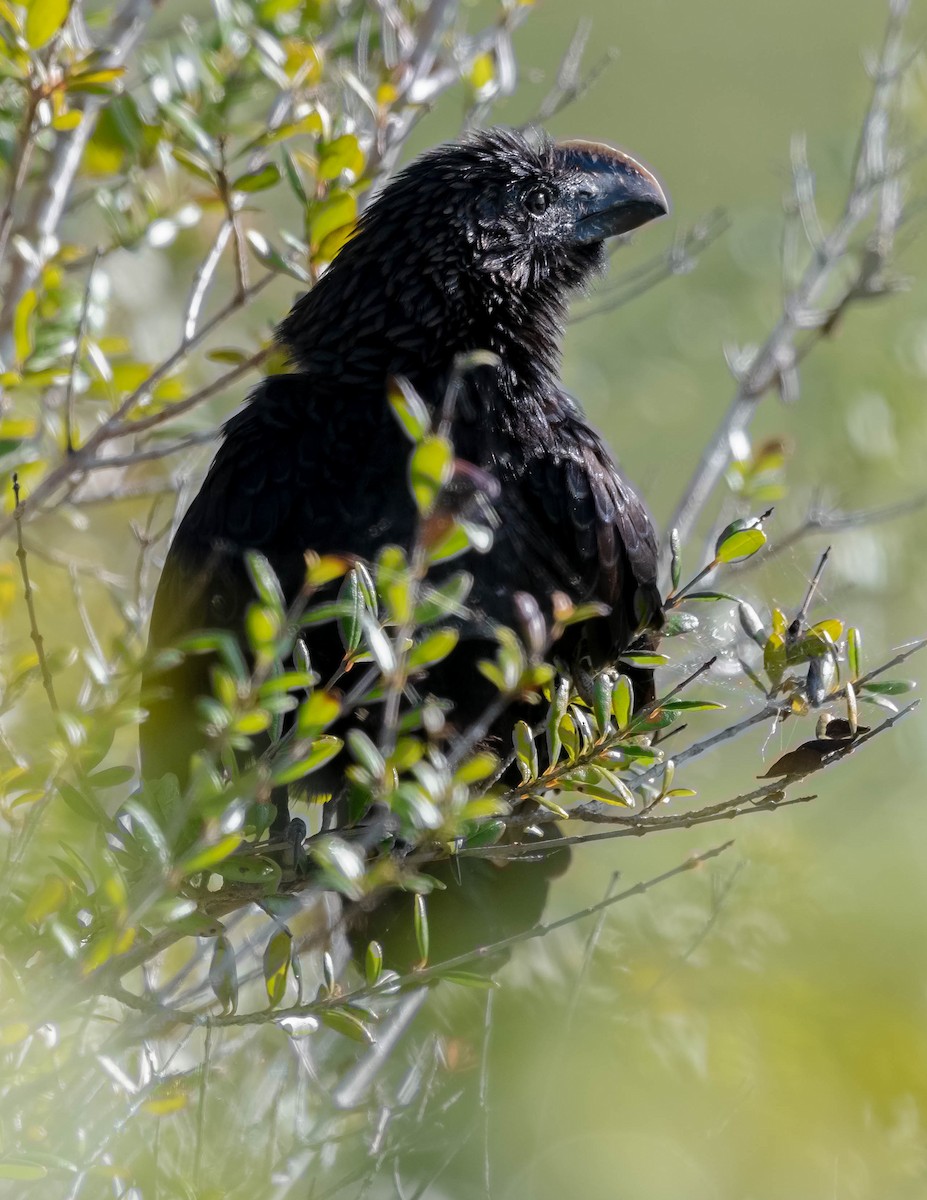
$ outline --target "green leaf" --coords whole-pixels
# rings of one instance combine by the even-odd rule
[[[174,146],[171,150],[172,157],[190,173],[215,186],[216,182],[215,172],[208,160],[183,148]]]
[[[336,697],[326,691],[314,691],[299,708],[296,719],[296,730],[299,737],[312,736],[324,730],[341,714],[341,703]]]
[[[210,986],[226,1013],[232,1013],[236,1010],[238,998],[238,982],[236,958],[231,944],[226,936],[220,935],[216,940],[209,966],[208,977]]]
[[[445,659],[455,648],[459,639],[459,631],[451,628],[442,628],[431,633],[413,647],[408,658],[408,666],[410,671],[433,665]]]
[[[418,893],[414,898],[414,925],[416,941],[420,956],[421,965],[425,965],[428,961],[430,937],[425,894]]]
[[[355,760],[359,763],[376,779],[382,778],[385,771],[385,761],[382,755],[368,735],[359,729],[350,729],[346,735],[347,744]]]
[[[477,847],[493,845],[497,843],[506,831],[506,822],[496,819],[490,819],[480,823],[472,833],[466,838],[465,843],[466,847]]]
[[[23,914],[25,921],[32,925],[39,925],[50,916],[60,911],[65,905],[69,897],[68,883],[59,875],[49,873],[45,875],[44,880],[32,894]]]
[[[292,938],[287,931],[281,929],[274,933],[267,944],[263,957],[262,970],[270,1006],[275,1007],[283,999],[286,989],[288,972],[290,967],[292,948]]]
[[[456,782],[468,785],[480,782],[489,777],[497,770],[499,763],[498,757],[490,751],[483,751],[474,755],[462,763],[453,776]]]
[[[313,686],[317,681],[317,676],[309,671],[286,671],[267,680],[260,687],[261,697],[274,696],[296,690],[304,690]]]
[[[334,1031],[355,1041],[367,1045],[373,1045],[375,1041],[374,1035],[364,1021],[344,1009],[328,1009],[319,1011],[316,1015],[323,1024]]]
[[[852,679],[857,679],[860,673],[862,638],[860,630],[855,627],[848,629],[847,638],[847,651],[850,674]]]
[[[87,795],[73,786],[63,781],[59,781],[56,786],[61,797],[70,809],[79,816],[95,823],[99,822],[103,815],[102,809],[93,798]]]
[[[281,172],[275,163],[269,162],[256,171],[248,172],[238,177],[231,185],[232,190],[250,193],[266,190],[276,185],[281,180]]]
[[[602,672],[594,680],[594,711],[598,730],[600,734],[604,734],[610,725],[612,693],[614,685],[614,679],[606,672]]]
[[[276,574],[268,559],[263,555],[255,551],[246,551],[245,562],[252,585],[263,604],[278,614],[283,614],[285,605],[284,595]]]
[[[321,148],[317,173],[319,180],[335,180],[345,171],[349,171],[357,179],[364,169],[365,157],[357,137],[351,134],[345,134],[335,139]]]
[[[327,199],[313,206],[309,224],[309,233],[313,245],[318,246],[329,236],[342,228],[354,225],[357,217],[357,201],[351,193],[344,191],[332,191]]]
[[[381,976],[383,965],[383,947],[377,940],[371,940],[368,944],[365,956],[365,977],[367,986],[372,987],[377,983]]]
[[[387,395],[391,408],[404,431],[413,443],[419,443],[429,433],[431,424],[428,410],[424,402],[409,382],[404,377],[395,377],[390,380]]]
[[[24,26],[24,36],[29,46],[34,49],[44,46],[65,23],[70,9],[70,0],[32,0],[28,5]]]
[[[182,859],[178,865],[178,870],[184,875],[191,875],[213,867],[230,856],[242,842],[243,838],[237,834],[231,834],[210,845],[194,847],[193,851]]]
[[[680,539],[678,529],[673,528],[670,533],[671,565],[671,582],[673,591],[678,589],[681,577],[681,554]]]
[[[911,680],[882,680],[869,682],[861,685],[861,690],[878,695],[902,695],[908,693],[916,688],[916,683]]]
[[[488,990],[497,988],[501,985],[490,976],[480,975],[472,972],[454,971],[449,971],[440,975],[442,980],[478,990]]]
[[[308,198],[303,180],[299,170],[287,147],[282,147],[282,156],[285,175],[290,188],[296,197],[305,208],[308,204]]]
[[[264,732],[271,726],[273,718],[270,712],[263,708],[256,708],[235,718],[229,727],[231,733],[248,737],[252,737]]]
[[[671,712],[717,710],[725,710],[726,704],[704,700],[682,700],[669,700],[664,703],[660,703],[656,706],[661,710]]]
[[[523,783],[527,783],[537,778],[539,771],[538,753],[536,743],[530,726],[524,720],[518,720],[515,725],[513,732],[513,741],[517,760]]]
[[[134,768],[127,766],[114,766],[96,772],[88,777],[88,783],[95,788],[110,788],[124,784],[136,778]]]
[[[361,612],[361,621],[364,634],[363,641],[366,651],[376,664],[382,675],[389,677],[395,672],[397,664],[392,641],[381,626],[366,612]]]
[[[609,805],[630,808],[634,808],[636,802],[633,794],[627,786],[614,778],[611,788],[592,784],[581,783],[576,786],[583,796],[594,799]]]
[[[620,662],[637,666],[650,667],[657,667],[665,665],[670,661],[668,656],[657,653],[625,653],[620,656]]]
[[[49,1169],[44,1165],[32,1162],[26,1159],[0,1159],[0,1178],[20,1182],[31,1182],[46,1178]]]
[[[261,886],[270,891],[276,891],[282,875],[281,865],[268,857],[250,854],[231,857],[216,867],[216,873],[228,881]]]
[[[546,793],[540,791],[532,795],[532,799],[561,819],[565,820],[569,819],[569,813],[550,796]]]
[[[29,289],[24,293],[15,310],[13,322],[13,338],[16,362],[22,364],[31,354],[34,343],[34,336],[32,322],[32,317],[38,303],[37,292],[33,289]]]
[[[612,694],[611,703],[612,713],[619,731],[625,729],[629,722],[633,711],[633,686],[628,676],[622,674],[616,682]]]
[[[696,631],[699,627],[699,619],[692,613],[680,611],[669,614],[662,628],[661,633],[664,638],[683,635]]]
[[[420,513],[425,514],[430,512],[442,488],[450,478],[453,464],[453,453],[451,445],[447,439],[435,436],[430,436],[423,439],[416,447],[411,457],[410,472],[411,484],[416,503]]]
[[[412,617],[412,581],[404,551],[399,546],[387,545],[380,551],[377,570],[377,580],[378,592],[385,606],[388,619],[393,625],[404,625]]]
[[[759,551],[767,541],[766,535],[759,524],[755,519],[751,521],[735,521],[724,530],[716,543],[715,556],[718,563],[730,563],[747,559]]]
[[[460,570],[436,587],[424,585],[420,588],[419,600],[416,606],[414,617],[416,625],[424,626],[444,617],[450,616],[461,617],[466,615],[465,601],[471,589],[473,580],[471,574]]]
[[[298,781],[317,770],[339,753],[343,745],[342,739],[331,735],[322,735],[314,739],[308,753],[305,752],[305,742],[290,748],[290,753],[285,756],[282,763],[275,763],[272,772],[272,782],[278,786]]]

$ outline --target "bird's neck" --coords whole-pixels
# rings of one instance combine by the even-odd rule
[[[365,279],[362,272],[347,273],[334,267],[296,305],[279,330],[300,371],[317,382],[314,393],[356,396],[359,400],[380,402],[387,377],[405,375],[420,389],[426,401],[439,405],[456,371],[477,371],[483,383],[467,390],[484,410],[485,421],[512,429],[525,426],[524,433],[543,419],[543,402],[554,390],[559,368],[564,308],[562,297],[552,288],[513,295],[502,286],[488,287],[485,278],[473,284],[464,277],[446,278],[440,287],[424,275],[395,286],[381,275]],[[495,365],[474,367],[468,357],[486,351],[495,358]],[[484,385],[491,375],[495,386]]]

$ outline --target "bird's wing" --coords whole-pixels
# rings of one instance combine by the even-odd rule
[[[574,410],[559,425],[549,447],[526,459],[517,487],[507,492],[502,522],[505,552],[522,558],[525,572],[536,577],[545,591],[562,590],[576,600],[598,600],[609,606],[612,648],[626,649],[637,630],[659,623],[660,601],[657,589],[657,544],[652,522],[640,498],[621,473],[600,438]]]

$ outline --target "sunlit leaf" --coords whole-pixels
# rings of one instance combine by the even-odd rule
[[[185,875],[190,875],[213,867],[227,858],[236,850],[243,840],[241,836],[233,834],[220,839],[213,844],[196,848],[179,862],[178,869]]]
[[[321,148],[317,173],[320,180],[335,180],[346,170],[356,178],[363,172],[365,157],[357,138],[351,134],[346,134],[335,139]]]
[[[262,969],[267,995],[271,1007],[275,1007],[282,1000],[286,990],[288,972],[290,967],[292,948],[292,938],[287,931],[281,929],[274,933],[266,946],[263,958]]]
[[[232,182],[231,188],[236,191],[251,193],[266,190],[274,186],[279,182],[281,175],[279,168],[273,163],[267,163],[256,171],[249,172],[240,176]]]
[[[48,917],[58,912],[66,905],[69,895],[69,887],[60,875],[47,874],[43,881],[33,893],[24,911],[24,919],[30,924],[39,925]]]
[[[440,491],[450,478],[453,462],[453,450],[447,439],[435,436],[427,436],[420,441],[413,452],[410,464],[410,472],[411,484],[416,503],[420,513],[429,513]]]
[[[443,660],[453,651],[459,641],[459,631],[451,628],[443,628],[435,631],[428,635],[414,646],[408,657],[408,666],[410,670],[415,670],[430,666]]]
[[[34,343],[34,336],[32,318],[38,302],[37,292],[33,289],[29,289],[24,293],[15,310],[13,322],[13,338],[16,361],[21,364],[28,358],[32,351]]]
[[[393,378],[390,382],[387,395],[389,403],[401,426],[413,443],[419,443],[430,431],[430,417],[424,402],[408,381],[402,378]]]
[[[767,538],[759,523],[754,520],[735,521],[724,530],[717,540],[715,551],[716,560],[721,563],[730,563],[743,560],[755,554],[765,545]]]
[[[317,770],[339,753],[343,745],[342,739],[329,735],[316,737],[307,753],[299,744],[283,759],[282,763],[275,763],[272,772],[272,780],[275,785],[283,785],[298,781]]]
[[[23,31],[28,45],[34,49],[44,46],[58,31],[67,19],[70,7],[70,0],[29,0]]]

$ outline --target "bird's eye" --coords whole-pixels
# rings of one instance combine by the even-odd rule
[[[542,186],[538,186],[529,190],[524,197],[524,203],[529,213],[535,216],[540,216],[544,214],[548,208],[552,200],[552,195],[549,189]]]

